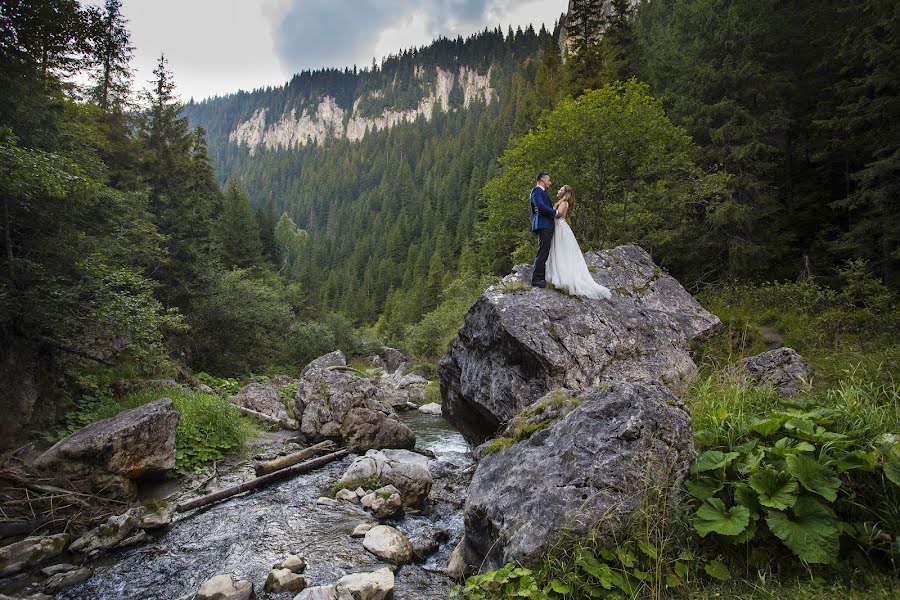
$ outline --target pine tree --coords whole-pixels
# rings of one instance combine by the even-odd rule
[[[97,81],[92,94],[93,99],[104,112],[109,112],[112,106],[121,106],[126,104],[130,88],[131,72],[129,65],[134,49],[130,42],[130,37],[126,26],[127,22],[121,12],[121,0],[106,0],[104,12],[95,27],[97,29],[92,56]]]
[[[233,179],[228,185],[225,192],[223,209],[219,225],[219,232],[222,249],[222,263],[228,268],[247,268],[261,265],[263,258],[258,225],[249,204],[249,199]]]

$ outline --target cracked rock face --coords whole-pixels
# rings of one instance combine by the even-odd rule
[[[744,385],[760,387],[771,386],[780,396],[792,396],[809,387],[813,370],[796,351],[788,347],[782,347],[743,359],[734,370]]]
[[[606,381],[659,382],[679,391],[696,369],[689,353],[689,344],[713,334],[722,325],[718,318],[704,309],[675,279],[661,272],[644,250],[635,246],[621,246],[612,250],[588,253],[585,257],[595,280],[613,291],[612,300],[586,300],[553,290],[529,287],[531,265],[520,265],[498,284],[489,288],[470,309],[456,339],[439,364],[443,414],[472,444],[479,444],[493,436],[513,415],[553,389],[589,390]]]
[[[301,431],[308,440],[315,442],[331,439],[344,444],[354,452],[361,453],[373,448],[414,448],[416,436],[404,423],[400,422],[393,410],[382,402],[380,390],[367,379],[359,377],[345,369],[338,367],[326,369],[315,368],[306,372],[300,380],[294,402],[294,411],[301,423]]]
[[[577,396],[578,407],[527,439],[481,459],[469,489],[464,512],[465,532],[459,549],[465,564],[486,570],[498,568],[509,562],[532,563],[560,538],[560,532],[566,529],[581,536],[597,525],[600,537],[610,541],[644,500],[648,481],[674,492],[678,490],[695,455],[689,417],[681,401],[662,385],[614,382],[599,389]]]

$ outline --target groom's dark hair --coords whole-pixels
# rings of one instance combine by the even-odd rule
[[[549,176],[549,173],[542,172],[537,175],[535,180],[536,182],[541,180],[544,176]]]

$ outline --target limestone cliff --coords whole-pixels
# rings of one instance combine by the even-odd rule
[[[413,108],[399,109],[388,107],[373,115],[362,109],[366,101],[384,97],[385,90],[372,90],[362,93],[354,99],[352,107],[344,108],[329,94],[313,100],[305,100],[278,115],[272,114],[265,108],[257,109],[250,118],[238,124],[230,133],[228,138],[230,144],[246,146],[252,155],[261,148],[269,150],[286,149],[311,143],[320,144],[330,138],[346,138],[353,141],[361,140],[367,132],[389,128],[401,122],[410,122],[420,117],[430,119],[435,108],[445,112],[451,110],[451,95],[456,88],[462,91],[461,106],[465,108],[478,101],[489,103],[496,99],[498,93],[491,86],[491,67],[483,74],[462,65],[455,72],[436,67],[434,77],[427,81],[425,69],[417,66],[414,76],[423,82],[426,93]]]

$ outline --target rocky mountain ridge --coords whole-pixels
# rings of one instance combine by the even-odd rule
[[[380,114],[367,117],[360,108],[364,100],[383,98],[386,90],[371,90],[356,97],[350,110],[341,107],[334,96],[326,95],[318,99],[305,100],[278,115],[266,108],[258,108],[251,117],[237,124],[228,136],[229,143],[247,147],[251,155],[261,148],[268,150],[281,149],[286,150],[309,143],[323,144],[328,138],[346,138],[352,141],[359,141],[369,132],[392,127],[398,123],[415,121],[420,116],[429,121],[435,108],[445,112],[451,110],[451,91],[458,85],[462,92],[462,108],[468,108],[475,100],[489,103],[497,98],[497,92],[490,84],[492,67],[484,74],[463,65],[455,71],[435,66],[433,82],[423,82],[428,92],[414,108],[402,109],[385,107]],[[419,80],[425,79],[425,67],[417,66],[413,76]]]

